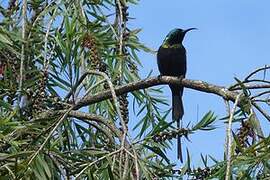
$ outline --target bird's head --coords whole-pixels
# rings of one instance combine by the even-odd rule
[[[166,37],[164,41],[164,42],[169,44],[170,45],[181,44],[184,38],[186,33],[192,30],[194,30],[197,28],[190,28],[185,30],[176,28],[176,29],[171,30]]]

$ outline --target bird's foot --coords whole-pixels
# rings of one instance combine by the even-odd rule
[[[177,78],[181,80],[185,78],[182,74],[181,76],[177,76]]]

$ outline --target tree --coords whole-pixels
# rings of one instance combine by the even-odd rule
[[[0,175],[6,179],[117,179],[151,179],[187,176],[191,179],[217,178],[221,179],[238,178],[266,178],[269,174],[269,137],[264,135],[260,127],[260,118],[270,119],[266,109],[269,104],[269,82],[265,77],[258,79],[256,75],[268,71],[269,66],[262,67],[249,74],[244,80],[236,79],[236,83],[229,87],[222,87],[201,81],[168,77],[150,77],[142,80],[138,73],[140,61],[137,55],[138,51],[153,52],[140,42],[137,36],[141,29],[130,29],[126,24],[130,19],[127,6],[138,3],[134,0],[112,0],[34,1],[10,1],[1,5],[0,52],[0,101],[1,105],[0,148]],[[210,131],[215,129],[214,123],[220,119],[210,110],[199,122],[180,129],[175,128],[168,115],[170,111],[168,104],[162,96],[161,84],[175,84],[220,96],[227,103],[228,115],[222,119],[227,123],[227,146],[224,160],[217,160],[212,156],[201,157],[205,167],[191,168],[192,161],[187,151],[187,160],[181,169],[176,169],[174,163],[167,157],[166,152],[172,145],[172,140],[179,134],[187,138],[192,133],[196,133],[200,130]],[[239,124],[239,131],[232,132],[231,123]],[[129,123],[136,124],[134,129],[130,129]],[[137,115],[132,118],[128,115],[133,112]],[[207,161],[210,157],[212,164]],[[230,109],[230,102],[234,105]]]

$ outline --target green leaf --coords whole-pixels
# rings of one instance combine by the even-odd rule
[[[146,178],[148,180],[152,180],[151,176],[153,176],[151,174],[153,173],[149,172],[149,170],[147,164],[145,164],[145,162],[140,160],[138,161],[139,163],[140,169],[142,170],[143,174]]]
[[[108,164],[107,168],[109,177],[110,177],[110,180],[114,180],[114,176],[110,165]]]
[[[188,150],[189,149],[186,149],[187,153],[187,160],[183,167],[182,167],[181,171],[181,175],[185,175],[186,173],[190,171],[191,168],[190,167],[191,163],[190,154]]]
[[[0,99],[0,106],[7,109],[7,110],[12,111],[13,108],[12,107],[10,104]]]
[[[168,115],[170,112],[169,110],[160,120],[159,118],[159,123],[155,126],[154,127],[151,133],[150,132],[150,136],[152,136],[158,134],[158,133],[163,131],[169,127],[174,123],[173,121],[169,123],[168,124],[165,120]]]
[[[200,155],[202,160],[205,167],[207,167],[207,156],[205,156],[205,159],[201,153]]]
[[[9,45],[13,45],[12,41],[10,40],[8,36],[5,35],[0,33],[0,40],[1,42]]]
[[[206,113],[201,120],[201,121],[198,122],[192,129],[192,131],[199,130],[212,130],[216,128],[211,124],[216,120],[216,115],[215,117],[214,112],[210,111]]]
[[[158,147],[155,146],[151,147],[153,146],[149,146],[145,144],[142,145],[151,151],[158,155],[164,159],[166,159],[164,160],[168,163],[170,163],[169,159],[167,157],[164,153],[165,152],[161,152],[163,151]]]

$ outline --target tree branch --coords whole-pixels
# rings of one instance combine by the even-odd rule
[[[113,123],[112,123],[107,119],[106,119],[103,117],[98,115],[86,113],[84,112],[74,111],[70,111],[68,115],[70,117],[74,117],[81,120],[88,121],[96,121],[94,122],[103,124],[109,128],[112,132],[116,134],[119,139],[121,139],[122,134],[120,130],[115,127]],[[63,109],[61,112],[60,110],[60,113],[64,113]]]
[[[232,109],[231,111],[229,105],[228,101],[227,104],[227,109],[229,118],[226,131],[226,136],[227,142],[226,147],[227,147],[226,151],[227,151],[226,157],[227,161],[226,173],[225,180],[229,180],[231,176],[231,172],[232,154],[232,145],[233,141],[232,134],[232,125],[234,117],[234,114],[236,110],[238,102],[240,99],[241,93],[237,95],[235,102]]]
[[[142,80],[124,85],[123,86],[115,87],[115,92],[118,96],[126,93],[155,86],[159,85],[170,84],[181,85],[187,88],[188,88],[204,92],[209,93],[215,94],[226,99],[234,102],[238,93],[231,91],[229,91],[226,87],[214,85],[206,82],[197,80],[181,79],[176,77],[166,76],[161,76],[157,77],[153,77]],[[106,91],[101,92],[94,95],[90,95],[86,96],[75,104],[74,110],[80,109],[82,107],[102,101],[108,99],[112,97],[110,90],[106,90]]]

